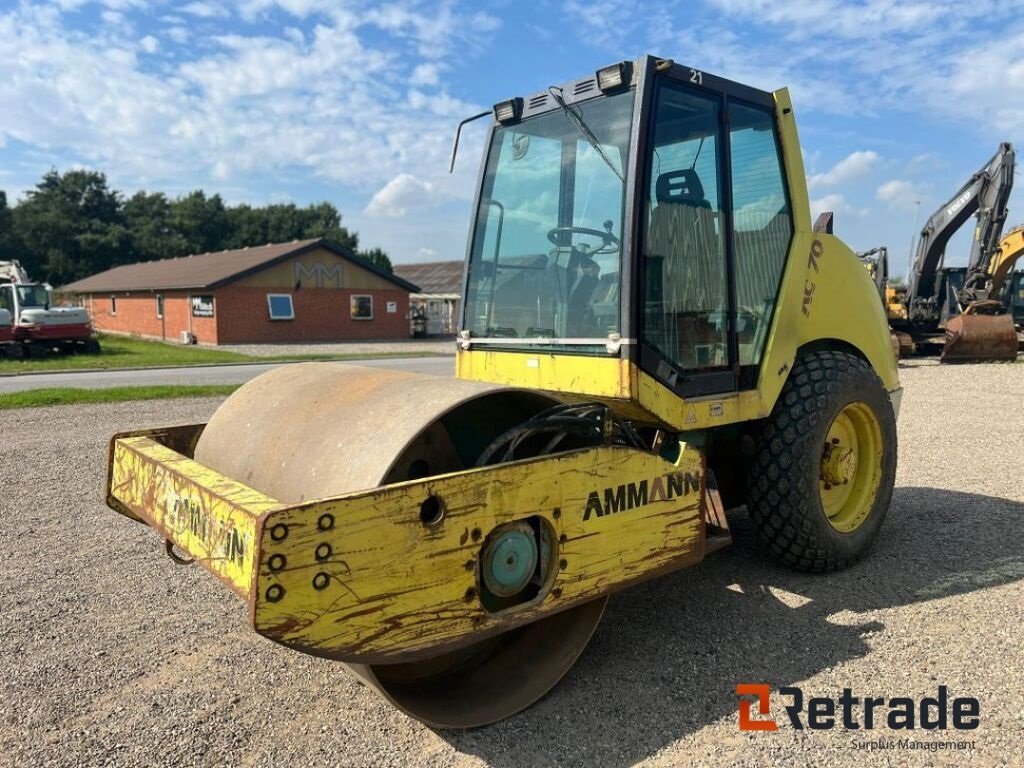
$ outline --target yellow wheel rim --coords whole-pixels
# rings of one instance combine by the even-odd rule
[[[858,401],[846,405],[835,418],[829,428],[822,451],[819,479],[819,492],[824,512],[831,525],[840,532],[848,533],[857,529],[870,515],[881,481],[883,452],[884,448],[880,423],[871,408],[865,403]]]

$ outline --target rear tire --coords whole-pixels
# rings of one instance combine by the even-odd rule
[[[99,354],[101,351],[101,347],[100,343],[97,339],[89,338],[84,344],[84,352],[87,354]]]
[[[870,548],[882,526],[891,498],[895,475],[897,444],[895,418],[889,397],[880,379],[865,361],[845,352],[823,351],[805,354],[796,361],[771,414],[756,437],[754,459],[748,474],[746,506],[772,556],[797,570],[816,572],[834,571],[852,564]]]
[[[6,347],[6,356],[11,359],[20,360],[30,357],[28,346],[16,342]]]

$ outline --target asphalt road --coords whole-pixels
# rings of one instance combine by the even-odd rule
[[[254,364],[91,371],[76,371],[56,373],[42,373],[13,376],[0,376],[0,394],[40,388],[71,387],[92,389],[127,386],[241,384],[283,363]],[[413,358],[375,358],[345,361],[358,365],[446,376],[454,373],[454,358],[449,356]]]
[[[696,566],[614,595],[590,645],[569,675],[537,705],[499,724],[467,732],[435,732],[401,714],[349,676],[341,665],[278,647],[251,632],[243,603],[200,568],[173,565],[154,532],[105,508],[102,496],[107,440],[115,430],[206,420],[221,401],[210,399],[61,407],[7,412],[3,417],[3,458],[0,467],[0,766],[498,766],[848,766],[1021,766],[1024,753],[1024,534],[1024,364],[906,368],[897,487],[879,541],[864,562],[829,577],[793,573],[764,557],[746,515],[731,515],[735,543]],[[783,720],[777,733],[737,731],[737,683],[801,686],[806,696],[838,697],[847,686],[859,697],[934,696],[939,685],[981,701],[980,728],[968,733],[793,730],[773,695],[773,712]],[[856,745],[898,736],[929,744],[960,739],[975,742],[970,752],[884,749],[870,753]]]

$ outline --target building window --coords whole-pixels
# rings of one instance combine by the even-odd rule
[[[156,315],[158,319],[162,319],[164,316],[164,297],[161,295],[156,295]]]
[[[210,318],[214,317],[214,297],[211,295],[191,296],[191,311],[193,317],[197,317]]]
[[[352,295],[350,301],[350,311],[351,319],[356,320],[373,320],[373,297],[369,295]]]
[[[294,319],[294,310],[291,294],[268,294],[267,298],[270,320],[290,320]]]
[[[117,312],[117,301],[116,297],[112,295],[110,298],[110,314],[116,316]]]

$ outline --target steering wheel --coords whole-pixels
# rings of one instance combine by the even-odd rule
[[[567,233],[572,234],[578,234],[598,238],[602,241],[598,249],[586,251],[588,255],[594,255],[614,252],[620,246],[620,241],[611,232],[588,228],[571,226],[561,226],[552,228],[546,236],[555,246],[561,247],[565,245],[561,240],[560,235]]]

